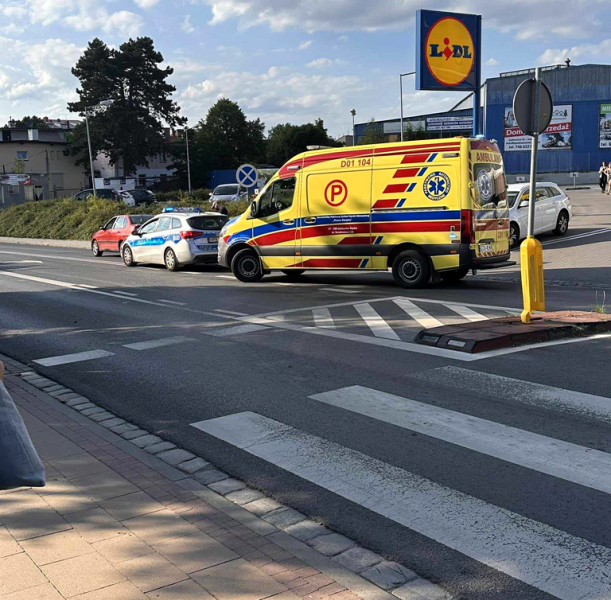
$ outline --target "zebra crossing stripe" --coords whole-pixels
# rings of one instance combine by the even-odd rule
[[[377,312],[370,304],[366,303],[353,305],[371,331],[376,337],[394,340],[400,340],[400,338],[395,332]]]
[[[114,353],[103,350],[95,350],[57,356],[44,358],[32,361],[46,367],[55,366],[89,360],[97,359],[112,356]]]
[[[452,310],[457,313],[471,322],[475,322],[489,320],[489,318],[471,309],[466,306],[455,304],[447,304],[446,307]]]
[[[124,344],[124,347],[135,350],[145,350],[188,342],[196,341],[195,339],[182,336],[175,336],[173,337],[164,338],[128,344]]]
[[[611,454],[461,413],[368,388],[359,385],[309,396],[312,399],[438,439],[555,477],[607,493],[611,493]]]
[[[611,424],[611,398],[588,394],[478,371],[451,366],[447,366],[421,372],[409,376],[417,379],[427,381],[434,381],[438,387],[442,381],[451,382],[452,389],[468,389],[471,393],[489,396],[493,399],[502,399],[554,410],[558,410],[596,419]]]
[[[244,412],[191,424],[197,428],[272,464],[364,507],[450,548],[562,600],[607,599],[611,584],[611,550],[437,483],[343,446],[252,412]]]
[[[426,329],[443,326],[444,324],[419,307],[411,301],[404,298],[395,298],[394,302],[408,314],[412,318],[422,325]]]
[[[312,311],[313,316],[316,327],[329,328],[335,328],[335,324],[329,310],[325,308],[317,309]]]

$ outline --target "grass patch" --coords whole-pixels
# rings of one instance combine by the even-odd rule
[[[0,212],[0,236],[23,238],[70,240],[89,240],[92,234],[112,217],[119,214],[159,214],[163,209],[163,205],[155,204],[148,206],[130,207],[112,200],[92,197],[84,201],[65,199],[31,202],[14,206]],[[203,210],[211,210],[211,203],[184,195],[171,202],[174,207],[199,207]],[[248,205],[247,201],[225,203],[231,217],[239,215],[246,211]]]

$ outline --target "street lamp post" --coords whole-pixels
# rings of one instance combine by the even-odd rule
[[[188,187],[188,192],[190,196],[192,191],[191,182],[190,159],[189,150],[188,127],[188,126],[185,122],[185,128],[186,150],[187,167]]]
[[[352,120],[352,125],[353,147],[355,144],[355,122],[356,110],[354,109],[351,110]]]
[[[94,160],[92,152],[88,116],[89,118],[89,111],[98,108],[107,107],[112,104],[112,100],[105,100],[91,107],[85,107],[85,113],[86,129],[88,145],[88,149],[90,161],[90,168],[92,187],[94,197],[96,194],[95,177],[94,170],[94,166],[93,164]]]
[[[415,71],[411,72],[400,74],[400,109],[401,113],[400,124],[401,129],[400,134],[400,140],[404,142],[404,119],[403,96],[403,88],[402,81],[403,77],[415,74]]]

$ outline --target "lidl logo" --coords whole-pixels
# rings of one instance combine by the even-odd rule
[[[474,62],[474,42],[468,29],[461,21],[453,17],[443,17],[433,24],[428,33],[425,44],[426,62],[432,76],[442,85],[452,87],[460,84],[467,79],[473,68]]]

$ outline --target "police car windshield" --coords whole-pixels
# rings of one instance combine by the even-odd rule
[[[214,195],[236,195],[238,192],[238,185],[222,185],[217,187],[214,191]]]
[[[228,217],[224,216],[196,216],[186,219],[189,226],[195,229],[202,230],[220,230],[228,220]]]
[[[510,190],[507,195],[509,208],[513,208],[519,195],[519,192],[515,192],[515,191],[511,192]]]

